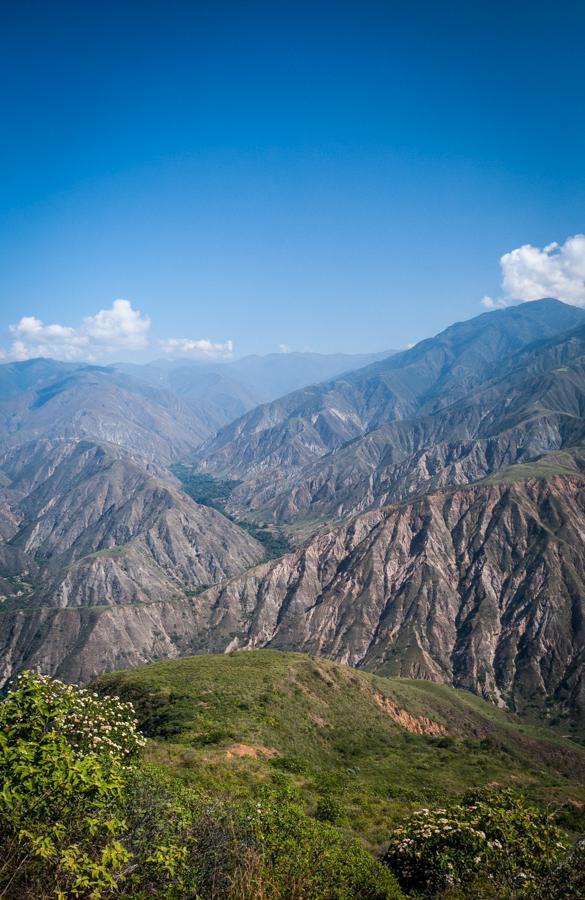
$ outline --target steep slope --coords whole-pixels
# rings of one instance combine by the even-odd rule
[[[585,591],[582,549],[585,532],[585,485],[580,475],[503,484],[479,485],[436,494],[359,516],[341,527],[318,534],[303,550],[208,592],[199,599],[213,610],[213,621],[241,636],[231,646],[293,647],[377,671],[452,683],[520,711],[549,707],[571,712],[576,722],[585,723]]]
[[[0,656],[36,665],[75,680],[86,680],[104,670],[187,653],[261,647],[304,650],[374,671],[447,683],[469,689],[507,708],[542,716],[548,713],[583,733],[585,718],[585,574],[582,549],[585,536],[585,483],[579,474],[479,485],[431,494],[413,501],[369,512],[316,535],[302,549],[230,579],[184,602],[81,611],[37,612],[8,616],[0,628],[3,640]],[[50,639],[34,640],[35,635],[50,633],[59,634],[58,649]]]
[[[0,449],[17,446],[39,438],[86,438],[116,444],[142,458],[155,462],[160,466],[189,455],[212,430],[205,422],[199,421],[193,409],[175,396],[161,389],[149,386],[107,367],[85,366],[68,367],[50,360],[36,360],[34,365],[23,363],[0,367]]]
[[[220,363],[159,360],[146,365],[118,364],[115,368],[145,382],[175,393],[196,408],[199,417],[216,430],[260,404],[264,403],[308,385],[369,364],[391,355],[394,351],[381,353],[359,354],[323,354],[304,352],[296,352],[249,356],[233,361]]]
[[[143,602],[185,595],[185,590],[207,585],[240,572],[262,557],[262,549],[250,536],[212,509],[201,507],[167,481],[154,477],[115,446],[75,440],[50,442],[45,440],[16,448],[0,459],[0,468],[10,484],[9,495],[12,526],[7,545],[13,555],[20,554],[20,570],[37,568],[31,591],[17,604],[13,598],[11,606],[86,606]]]
[[[546,453],[579,447],[585,438],[585,329],[579,328],[565,337],[534,345],[500,363],[504,374],[474,390],[451,405],[432,414],[423,413],[375,428],[365,435],[279,480],[264,481],[260,476],[237,488],[230,498],[230,509],[238,514],[279,523],[333,519],[445,486],[472,482],[513,464],[532,461]]]
[[[153,739],[147,748],[150,758],[171,768],[200,789],[252,795],[268,779],[295,785],[310,812],[329,810],[373,845],[386,841],[390,822],[415,803],[426,804],[495,782],[524,790],[533,801],[578,812],[578,806],[585,798],[585,749],[541,729],[536,729],[464,692],[429,683],[377,677],[321,659],[291,653],[260,651],[218,656],[192,657],[101,677],[95,686],[100,693],[112,693],[135,703],[141,728]]]
[[[355,439],[381,424],[406,418],[417,412],[433,412],[452,403],[495,374],[500,361],[537,340],[562,333],[583,323],[585,312],[553,300],[544,300],[483,315],[471,321],[455,324],[436,337],[422,342],[413,348],[336,380],[299,391],[254,410],[226,427],[197,451],[196,462],[200,470],[224,477],[265,480],[278,479]]]
[[[45,358],[37,358],[26,361],[0,364],[0,403],[25,392],[32,390],[41,390],[49,384],[60,378],[64,378],[85,367],[85,365],[74,363],[67,363]]]
[[[371,361],[381,355],[274,354],[268,357],[253,357],[222,365],[203,364],[90,366],[43,359],[0,365],[0,450],[39,438],[85,438],[117,444],[162,468],[172,462],[189,458],[200,443],[220,428],[262,402],[290,389]]]

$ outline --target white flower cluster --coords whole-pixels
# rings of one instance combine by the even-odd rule
[[[447,809],[436,809],[431,812],[427,807],[413,812],[415,818],[406,826],[398,827],[393,833],[393,850],[398,853],[410,851],[413,845],[419,842],[421,838],[428,840],[434,837],[446,836],[450,833],[462,831],[481,840],[486,842],[486,833],[478,827],[479,823],[479,816],[467,818],[447,818]],[[491,842],[487,841],[487,845],[502,847],[499,841]],[[466,811],[475,809],[473,807],[468,807]]]
[[[423,808],[414,812],[411,820],[405,826],[400,826],[394,830],[388,851],[388,855],[401,860],[400,864],[402,871],[414,871],[427,859],[429,853],[433,858],[437,852],[443,857],[442,865],[446,884],[457,883],[455,860],[465,845],[473,856],[475,866],[481,862],[485,851],[503,847],[499,841],[489,841],[484,830],[479,827],[481,817],[474,806],[464,808],[456,806],[449,810]]]
[[[137,731],[138,724],[132,704],[123,702],[115,697],[100,697],[96,692],[66,684],[59,680],[42,675],[25,672],[20,675],[15,684],[15,691],[34,683],[41,688],[43,699],[48,705],[51,732],[63,735],[74,750],[81,755],[94,752],[103,752],[120,757],[130,756],[146,744],[146,738]]]
[[[392,832],[385,860],[400,876],[401,880],[417,891],[441,891],[449,884],[471,883],[481,869],[486,877],[493,880],[499,877],[502,865],[506,870],[506,878],[514,882],[520,892],[517,896],[531,896],[528,892],[537,882],[543,859],[560,858],[564,847],[551,817],[525,805],[509,790],[468,803],[454,804],[447,809],[420,809]]]

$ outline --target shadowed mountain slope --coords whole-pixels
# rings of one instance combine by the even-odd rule
[[[112,443],[160,466],[189,455],[210,432],[206,424],[198,420],[195,411],[174,395],[116,372],[112,368],[93,366],[69,366],[49,360],[36,360],[31,362],[0,367],[0,449],[15,447],[39,438],[61,439],[84,438]]]
[[[544,300],[494,312],[450,327],[436,337],[420,343],[416,347],[338,379],[299,391],[256,409],[227,426],[198,450],[196,460],[199,469],[222,477],[272,479],[282,477],[385,423],[406,418],[416,413],[433,412],[454,402],[487,379],[496,375],[499,362],[537,340],[560,334],[584,323],[585,312],[553,300]]]

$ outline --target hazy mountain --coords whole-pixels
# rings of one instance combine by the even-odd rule
[[[199,419],[204,421],[210,432],[215,431],[262,403],[275,399],[294,390],[363,366],[390,355],[395,351],[387,351],[382,353],[362,354],[325,354],[296,352],[249,356],[241,359],[222,363],[159,360],[146,365],[128,364],[117,364],[114,368],[133,377],[176,394],[192,405]]]
[[[225,364],[154,363],[149,365],[121,364],[117,366],[96,366],[42,359],[0,365],[0,450],[39,438],[87,438],[116,444],[162,467],[171,462],[189,458],[198,445],[222,426],[263,401],[300,384],[368,362],[384,354],[354,355],[333,354],[329,355],[291,353],[249,358]]]
[[[227,365],[207,366],[203,364],[166,364],[162,362],[144,365],[128,364],[117,364],[114,370],[179,397],[181,402],[189,407],[204,426],[207,437],[262,401],[254,391],[229,373]]]
[[[322,354],[307,352],[294,352],[271,354],[264,356],[252,355],[233,362],[230,367],[259,397],[258,402],[266,402],[303,387],[365,366],[395,354],[396,350],[388,350],[379,353],[347,354]]]
[[[4,364],[0,365],[0,402],[4,402],[9,399],[28,391],[41,390],[49,384],[87,366],[74,363],[66,363],[51,359],[37,358],[30,360]]]
[[[436,337],[422,342],[411,349],[332,381],[312,386],[257,408],[224,428],[200,448],[195,461],[201,470],[233,478],[278,479],[357,438],[383,423],[406,418],[420,412],[432,412],[449,405],[496,372],[500,360],[538,340],[565,332],[585,321],[585,311],[551,300],[543,300],[486,314],[452,326]]]
[[[107,367],[63,364],[52,360],[35,360],[0,367],[0,449],[19,445],[40,438],[87,438],[116,444],[160,466],[189,455],[210,431],[208,425],[197,416],[192,407],[170,392],[150,386]]]

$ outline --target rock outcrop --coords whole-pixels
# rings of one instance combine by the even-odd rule
[[[585,710],[585,567],[582,550],[585,534],[585,481],[578,475],[470,487],[440,492],[357,516],[337,528],[322,530],[300,550],[251,569],[195,596],[174,601],[101,609],[31,609],[5,613],[0,628],[5,677],[16,661],[85,681],[101,671],[183,654],[260,647],[301,650],[381,673],[435,680],[466,688],[514,711],[563,716],[582,726]]]

